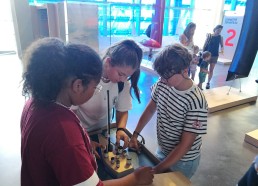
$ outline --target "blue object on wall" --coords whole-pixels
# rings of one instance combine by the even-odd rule
[[[241,32],[238,43],[232,62],[228,71],[228,73],[226,81],[232,80],[238,78],[248,77],[249,74],[253,64],[258,48],[258,0],[247,0],[245,13]]]

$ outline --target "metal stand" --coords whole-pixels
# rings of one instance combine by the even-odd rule
[[[107,128],[108,126],[108,132],[107,130],[108,134],[108,137],[107,135],[108,141],[108,143],[107,148],[108,152],[112,152],[113,151],[113,147],[111,143],[110,136],[110,126],[111,128],[110,124],[111,126],[110,119],[110,111],[109,107],[110,109],[109,96],[109,90],[107,90],[107,104],[108,110],[107,108],[108,112],[108,123]]]
[[[231,89],[232,85],[235,81],[237,77],[236,73],[234,76],[234,78],[227,93],[228,96],[229,94],[229,93]],[[240,88],[239,92],[242,92],[241,87],[241,79],[239,77]]]
[[[5,55],[12,55],[17,53],[14,51],[0,51],[0,56]]]

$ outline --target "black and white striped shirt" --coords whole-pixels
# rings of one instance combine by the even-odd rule
[[[207,129],[207,125],[208,105],[203,93],[195,84],[189,89],[185,91],[177,91],[174,87],[170,87],[160,81],[159,81],[152,86],[152,100],[156,103],[157,109],[157,131],[158,143],[161,148],[162,152],[167,156],[178,144],[180,142],[181,136],[184,131],[193,133],[198,134],[190,150],[183,156],[182,161],[188,161],[196,159],[200,154],[200,150],[202,142],[201,134],[206,134]]]

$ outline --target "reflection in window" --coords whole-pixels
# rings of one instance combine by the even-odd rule
[[[224,10],[237,11],[244,11],[245,9],[246,4],[246,0],[225,0],[224,9]]]
[[[156,3],[156,0],[142,0],[141,3],[142,4],[146,4],[147,6],[147,4],[151,5]]]
[[[132,0],[107,0],[107,2],[120,3],[131,3],[134,1]]]
[[[98,5],[98,19],[99,31],[100,35],[104,36],[113,35],[145,35],[145,31],[148,26],[152,20],[152,16],[154,12],[153,8],[154,8],[153,4],[155,4],[157,0],[28,0],[29,4],[38,3],[53,3],[65,1],[69,3],[88,3],[86,2],[95,3]],[[168,36],[179,35],[183,31],[185,27],[189,22],[193,21],[194,16],[196,21],[196,19],[201,20],[200,22],[210,22],[208,21],[205,20],[210,17],[202,15],[212,15],[211,11],[216,3],[216,1],[210,1],[207,5],[206,0],[166,0],[166,3],[164,19],[163,34],[164,36]],[[246,0],[225,0],[224,10],[241,11],[245,9]],[[205,2],[205,10],[203,5]]]

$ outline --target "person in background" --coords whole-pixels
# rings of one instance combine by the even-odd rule
[[[183,33],[183,34],[180,35],[179,38],[180,43],[188,49],[188,50],[193,51],[194,44],[193,39],[194,34],[196,29],[196,24],[192,22],[190,22],[186,27]]]
[[[217,63],[219,55],[219,47],[221,47],[221,53],[223,53],[224,52],[223,37],[220,35],[223,28],[223,26],[221,25],[217,25],[213,30],[213,34],[207,34],[207,36],[203,49],[203,51],[209,51],[211,54],[211,58],[209,62],[210,63],[209,70],[208,81],[206,85],[206,89],[209,89],[210,87],[210,82],[213,76],[213,73],[215,66]]]
[[[180,44],[174,44],[163,49],[158,55],[153,64],[154,70],[162,77],[152,87],[151,99],[140,118],[130,141],[129,147],[139,149],[137,138],[145,126],[149,121],[157,110],[157,132],[158,148],[156,154],[156,156],[162,161],[154,167],[155,173],[161,173],[166,171],[169,169],[182,172],[186,177],[191,178],[199,165],[202,141],[202,135],[206,134],[207,126],[208,105],[204,95],[188,76],[188,69],[192,56],[185,47]]]
[[[61,185],[66,186],[80,185],[87,186],[108,186],[125,185],[132,186],[140,184],[151,184],[153,177],[153,172],[150,167],[142,167],[130,174],[122,178],[114,180],[101,181],[96,173],[97,168],[88,134],[81,126],[79,120],[76,116],[70,109],[71,105],[79,105],[89,100],[98,87],[99,82],[102,75],[102,63],[97,53],[88,46],[77,44],[71,44],[65,45],[61,40],[54,38],[45,38],[34,42],[27,50],[23,59],[25,66],[25,71],[23,75],[23,95],[29,98],[24,107],[21,118],[21,157],[22,161],[21,172],[21,186],[47,186],[45,185],[57,186]]]
[[[152,24],[149,24],[145,32],[146,35],[149,39],[151,35],[151,28]]]
[[[149,24],[145,32],[145,33],[148,38],[151,38],[151,34],[152,24]],[[153,48],[151,47],[149,47],[149,51],[148,58],[150,61],[153,55],[152,50],[153,52]]]
[[[140,96],[138,85],[138,81],[140,74],[140,66],[142,58],[143,53],[141,48],[132,40],[124,40],[119,42],[108,48],[102,60],[103,62],[103,70],[101,79],[99,84],[102,88],[102,90],[91,97],[88,101],[77,106],[72,107],[72,109],[76,114],[79,118],[83,127],[91,134],[102,129],[107,128],[108,117],[107,98],[107,92],[109,89],[109,97],[110,107],[109,109],[111,117],[113,108],[115,108],[116,124],[117,128],[116,137],[116,143],[120,145],[120,140],[124,140],[124,148],[128,147],[129,138],[125,132],[127,122],[128,118],[128,112],[132,107],[132,101],[131,92],[133,91],[138,101],[140,102]],[[92,144],[98,148],[99,146],[97,139],[95,139]],[[97,150],[95,152],[96,156],[98,156]]]
[[[209,62],[207,61],[209,61],[211,57],[211,53],[207,51],[205,51],[204,53],[203,51],[202,57],[203,59],[200,65],[199,78],[199,82],[198,87],[202,90],[203,90],[202,85],[204,81],[205,83],[205,81],[207,74],[209,74],[208,68],[209,64]]]
[[[240,179],[237,185],[238,186],[257,186],[258,184],[258,155],[257,155],[252,163],[250,167],[246,172],[244,176]]]
[[[193,57],[191,62],[190,63],[189,72],[189,76],[191,76],[191,79],[194,81],[197,68],[197,65],[199,61],[199,57],[197,55],[199,51],[199,47],[196,45],[194,45],[193,50]]]

